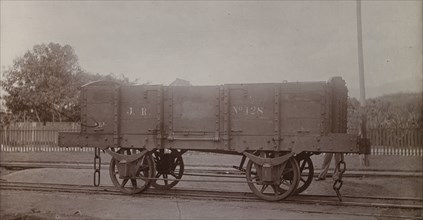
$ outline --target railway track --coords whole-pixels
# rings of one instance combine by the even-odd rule
[[[395,197],[380,197],[344,195],[344,202],[339,202],[336,196],[322,195],[314,194],[316,195],[303,195],[293,196],[285,200],[279,202],[285,204],[315,205],[331,207],[360,207],[360,213],[354,212],[330,211],[322,211],[322,207],[317,210],[292,209],[291,211],[308,212],[313,213],[342,214],[356,216],[369,216],[387,218],[422,219],[423,206],[423,202],[422,198]],[[169,190],[162,190],[150,189],[141,194],[130,195],[134,197],[174,198],[187,199],[212,200],[236,201],[257,202],[267,203],[249,192],[228,192],[213,190],[177,188]],[[127,196],[116,189],[115,187],[109,186],[96,187],[85,185],[53,184],[37,183],[15,182],[10,182],[0,181],[0,190],[7,191],[13,190],[16,191],[31,191],[52,193],[56,192],[65,193]],[[388,209],[391,210],[400,210],[400,213],[407,213],[407,215],[388,215],[379,213],[363,212],[363,209],[372,210]]]
[[[229,166],[216,166],[196,165],[192,165],[184,168],[184,176],[193,176],[214,177],[237,178],[241,179],[245,179],[245,173],[237,170]],[[56,162],[41,162],[43,163],[35,162],[0,162],[0,167],[12,170],[19,170],[39,168],[45,168],[68,169],[93,169],[93,163],[78,163]],[[108,172],[109,164],[102,164],[101,170],[104,172]]]
[[[2,167],[13,170],[27,169],[38,168],[52,168],[75,169],[93,169],[93,162],[74,162],[52,161],[46,162],[24,161],[0,161],[0,167]],[[190,172],[199,173],[207,173],[235,175],[241,174],[241,172],[228,165],[213,165],[191,164],[186,164],[185,167],[186,167],[184,175],[190,175]],[[421,172],[417,171],[406,172],[390,171],[359,171],[349,170],[343,175],[346,177],[352,177],[373,176],[390,176],[413,177],[422,177],[423,175]],[[107,171],[109,164],[108,162],[104,163],[103,161],[101,169]],[[315,174],[319,172],[318,170],[315,170]],[[245,179],[245,176],[244,176],[240,177]]]

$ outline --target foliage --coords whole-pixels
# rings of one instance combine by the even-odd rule
[[[353,134],[357,134],[359,130],[361,122],[360,111],[360,104],[358,100],[356,98],[352,97],[348,97],[347,114],[348,120],[347,118],[348,122],[347,128],[348,128],[347,132]]]
[[[23,56],[15,59],[12,66],[3,72],[3,79],[0,84],[7,94],[3,97],[7,108],[12,114],[13,120],[46,122],[47,121],[78,121],[80,116],[79,95],[81,86],[91,81],[100,80],[114,80],[123,83],[131,83],[128,78],[122,76],[118,77],[114,74],[110,74],[106,76],[84,72],[78,63],[78,59],[72,47],[68,45],[63,46],[55,43],[49,43],[48,45],[44,44],[34,46],[32,50],[28,50]],[[10,113],[8,118],[3,121],[10,120]]]
[[[394,94],[386,95],[366,100],[366,105],[364,109],[367,117],[367,126],[371,128],[421,128],[423,124],[422,107],[422,93],[398,93]],[[348,110],[349,130],[355,130],[359,127],[360,121],[360,105],[357,99],[351,97],[349,100]]]

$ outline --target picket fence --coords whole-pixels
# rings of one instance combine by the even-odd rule
[[[372,128],[368,130],[368,136],[370,139],[372,145],[377,146],[385,146],[406,147],[423,147],[423,128]]]
[[[421,147],[405,147],[407,148],[402,147],[384,146],[371,146],[371,155],[390,155],[409,156],[423,156],[423,148]]]
[[[423,128],[370,128],[368,131],[368,136],[370,140],[371,144],[371,155],[391,155],[414,156],[423,156]]]
[[[76,152],[93,152],[94,148],[84,148],[76,147],[64,148],[58,147],[58,132],[68,131],[72,132],[76,132],[80,131],[80,127],[79,123],[61,122],[34,123],[17,123],[11,124],[5,127],[0,127],[0,152],[63,152],[67,151]]]
[[[53,123],[17,123],[11,124],[6,127],[0,127],[0,152],[87,152],[93,152],[93,148],[84,148],[76,147],[64,148],[58,147],[58,132],[65,131],[72,131],[76,132],[80,130],[80,125],[77,123],[59,122]],[[388,129],[374,128],[367,131],[372,145],[371,150],[371,155],[390,155],[413,156],[423,156],[423,129],[419,128],[406,128]]]

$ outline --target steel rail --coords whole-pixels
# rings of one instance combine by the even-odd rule
[[[33,191],[66,192],[96,193],[124,195],[114,187],[96,187],[84,185],[56,184],[33,183],[15,182],[6,182],[2,181],[0,184],[0,190],[22,190]],[[397,204],[366,202],[354,202],[348,201],[340,202],[336,200],[336,196],[320,195],[299,195],[297,196],[291,197],[285,200],[279,201],[283,203],[314,204],[340,206],[353,206],[368,207],[389,208],[423,210],[423,205],[421,204],[414,205],[406,204]],[[251,192],[230,192],[207,190],[198,190],[179,188],[163,191],[161,190],[151,189],[139,195],[156,196],[156,195],[167,196],[195,197],[221,199],[244,200],[265,201],[255,197]],[[417,201],[423,201],[419,198],[415,198],[381,197],[383,198],[376,197],[375,200],[392,200],[390,201],[399,200],[404,201],[409,200],[414,202]],[[333,198],[333,201],[314,199],[310,200],[311,197],[318,198],[320,197],[325,198]],[[347,196],[351,198],[364,198],[360,196]],[[364,197],[365,200],[373,199],[373,197]]]
[[[363,196],[347,195],[343,195],[343,197],[348,198],[362,199],[369,200],[386,200],[393,201],[395,200],[404,201],[423,202],[423,198],[411,197],[397,197],[375,196]],[[72,187],[85,187],[91,190],[98,188],[99,187],[93,187],[90,185],[82,185],[62,184],[40,183],[16,182],[0,181],[0,186],[7,185],[17,185],[21,184],[22,185],[39,186],[43,185],[65,187],[65,186]],[[165,192],[169,192],[173,190],[178,191],[183,191],[212,193],[241,193],[245,195],[251,195],[255,197],[253,193],[249,192],[227,192],[214,190],[202,189],[191,189],[180,187],[176,189],[168,190]],[[303,195],[305,194],[295,195],[295,198],[309,198],[314,197],[331,198],[336,199],[337,197],[333,195],[315,194],[311,194]],[[105,189],[110,188],[119,192],[116,188],[112,186],[108,187],[100,187]],[[149,191],[161,191],[154,189],[149,189]]]
[[[13,162],[0,162],[0,167],[6,167],[4,168],[15,169],[20,168],[24,169],[37,168],[53,168],[74,169],[92,169],[92,163],[55,163],[38,163],[36,162],[32,163],[21,162],[17,163]],[[240,174],[239,176],[244,175],[241,171],[235,170],[206,169],[196,168],[197,166],[185,169],[185,171],[189,172],[182,175],[192,176],[197,174],[195,173],[189,173],[190,172],[210,173],[215,174],[223,174],[228,175],[222,177],[229,177],[228,174],[236,175]],[[102,166],[101,170],[106,170],[110,168],[105,166]],[[203,167],[205,168],[209,166],[199,166],[197,167]],[[217,168],[211,166],[208,168]],[[238,176],[236,178],[240,178]],[[110,164],[105,164],[108,165]],[[220,176],[215,176],[218,177]],[[241,177],[244,178],[246,177]]]
[[[144,194],[132,195],[138,197],[145,196],[150,197],[157,198],[158,196],[162,198],[171,198],[176,197],[184,199],[206,199],[232,201],[247,201],[254,202],[252,201],[266,202],[260,199],[255,197],[241,196],[236,196],[224,195],[220,194],[216,197],[215,195],[194,194],[184,193],[182,195],[180,189],[178,193],[169,193],[161,191],[153,190],[149,191],[142,193]],[[6,188],[2,186],[0,190],[27,191],[54,192],[72,193],[95,194],[126,196],[114,188],[113,187],[105,188],[104,187],[92,189],[94,187],[89,187],[89,189],[78,189],[68,188],[50,187],[52,186],[45,187],[39,186],[32,189],[28,188],[8,186]],[[380,214],[349,212],[335,212],[315,210],[309,210],[286,208],[282,208],[287,211],[300,212],[312,213],[329,214],[338,214],[342,215],[374,217],[384,218],[407,219],[422,219],[418,216],[408,215],[392,215]],[[283,203],[288,203],[293,204],[292,202],[299,204],[316,204],[313,202],[305,203],[303,202],[299,203],[294,200],[284,200]],[[326,204],[320,200],[319,205],[330,205],[332,204]],[[344,204],[339,204],[336,206],[349,206]],[[365,205],[363,206],[369,207],[369,205]],[[405,208],[403,207],[395,207],[398,208]],[[248,193],[244,194],[248,196]],[[0,182],[0,186],[2,185]]]
[[[4,167],[10,169],[16,169],[39,168],[52,168],[75,169],[92,169],[92,162],[59,162],[55,161],[49,162],[36,162],[32,161],[28,162],[22,161],[0,161],[0,167]],[[232,169],[234,168],[230,166],[220,165],[207,165],[195,164],[187,165],[186,163],[185,167],[186,167],[185,171],[190,172],[195,172],[200,171],[200,173],[236,174],[234,175],[240,174],[245,175],[238,170]],[[367,174],[364,170],[363,173],[345,173],[344,176],[347,177],[362,177],[363,175],[370,176],[398,176],[414,178],[415,177],[422,177],[421,172],[409,171],[411,172],[400,172],[398,171],[392,174],[385,174],[389,171],[377,171],[369,170]],[[102,170],[108,169],[109,163],[102,163]],[[374,175],[373,172],[380,172]],[[187,173],[184,173],[185,176]],[[305,176],[307,173],[304,173]]]

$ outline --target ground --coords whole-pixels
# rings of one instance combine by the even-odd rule
[[[100,195],[12,191],[0,191],[0,205],[1,219],[19,219],[23,217],[29,219],[171,219],[321,219],[372,219],[372,217],[364,216],[354,216],[338,213],[360,213],[365,208],[353,207],[328,207],[317,204],[312,205],[281,203],[274,203],[259,201],[236,201],[214,200],[184,199],[173,197],[158,198],[146,197],[141,194],[136,196],[120,195]],[[357,156],[347,156],[346,161],[349,172],[366,170],[367,175],[362,175],[344,178],[344,183],[341,193],[347,195],[383,196],[404,197],[423,197],[423,181],[421,175],[405,176],[389,175],[389,171],[382,176],[368,175],[382,170],[421,173],[421,157],[404,157],[388,156],[370,157],[372,166],[365,168],[359,166]],[[41,169],[31,169],[13,172],[4,169],[0,170],[1,179],[8,181],[43,182],[92,185],[93,171],[90,169],[63,169],[43,168]],[[0,161],[16,160],[27,161],[61,161],[76,162],[91,161],[93,157],[92,153],[63,152],[59,153],[3,153],[0,157]],[[187,165],[197,164],[208,165],[237,165],[239,158],[234,156],[199,153],[194,152],[183,156]],[[246,184],[193,183],[189,182],[182,182],[176,186],[183,188],[240,191],[249,191]],[[313,182],[311,186],[303,193],[307,194],[317,194],[334,195],[331,178],[327,178],[326,181]],[[107,170],[102,170],[102,186],[111,185]],[[313,156],[316,170],[320,167],[322,156]],[[377,210],[382,213],[391,214],[390,210]],[[108,161],[107,155],[102,154],[103,161]],[[334,210],[339,214],[332,214]]]

